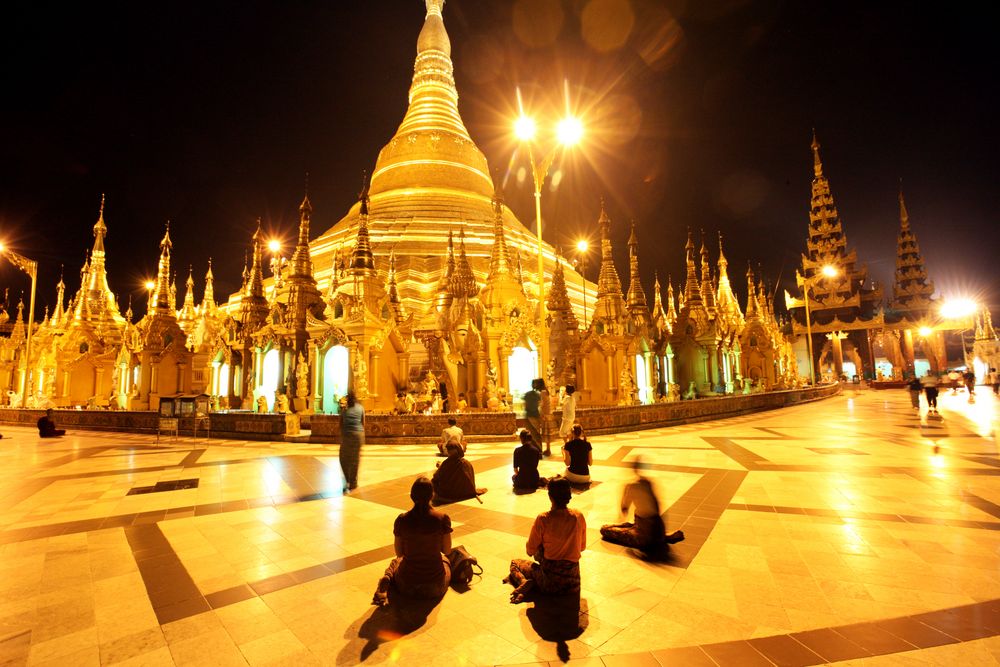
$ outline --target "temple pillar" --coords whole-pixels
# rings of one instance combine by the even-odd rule
[[[499,366],[500,372],[499,385],[509,394],[510,390],[509,383],[509,372],[508,363],[509,351],[501,348],[499,351]]]
[[[313,413],[322,413],[322,405],[321,382],[320,373],[322,356],[314,343],[311,340],[308,344],[307,358],[310,369],[312,384],[312,397]]]
[[[832,346],[835,378],[838,382],[843,374],[843,352],[842,339],[846,337],[846,334],[842,332],[832,332],[826,336],[831,340]]]
[[[910,329],[904,329],[902,339],[902,349],[903,359],[905,366],[904,378],[908,375],[913,375],[915,368],[915,356],[913,336],[913,331]]]
[[[61,396],[65,398],[69,396],[70,392],[70,381],[71,375],[68,370],[64,370],[62,374],[63,378],[62,391]]]
[[[484,350],[480,350],[477,359],[477,370],[478,386],[471,391],[467,392],[467,400],[471,406],[482,408],[487,407],[484,403],[482,389],[485,388],[488,370],[487,361],[487,356]]]
[[[616,351],[605,356],[608,380],[607,397],[607,402],[612,405],[616,403],[619,379],[616,370]]]
[[[101,399],[103,395],[104,373],[105,369],[102,367],[95,368],[95,384],[94,395],[98,405],[101,404]]]
[[[370,359],[368,380],[369,388],[369,394],[372,399],[376,399],[379,395],[379,388],[378,384],[379,380],[379,365],[380,351],[370,350]]]
[[[397,358],[399,366],[399,375],[402,385],[400,388],[405,392],[409,392],[410,360],[410,356],[409,352],[404,352],[397,355]],[[485,370],[481,375],[481,377],[485,377]],[[485,356],[481,357],[485,360]]]

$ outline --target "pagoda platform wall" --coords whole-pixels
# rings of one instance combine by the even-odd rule
[[[828,398],[842,392],[839,383],[810,388],[647,405],[578,408],[577,417],[588,435],[610,434],[728,418]],[[472,412],[452,415],[414,415],[370,414],[366,415],[366,441],[375,444],[408,444],[437,442],[449,416],[454,416],[470,441],[516,440],[515,433],[524,422],[511,412]],[[280,414],[258,414],[247,412],[223,412],[210,415],[211,438],[243,440],[287,440],[327,443],[340,442],[339,417],[335,415],[303,415],[301,420],[304,431],[299,435],[286,437],[286,417]],[[54,410],[54,420],[60,429],[156,434],[160,426],[160,418],[157,412]],[[45,411],[0,408],[0,424],[33,427]],[[180,418],[178,426],[181,437],[194,436],[194,418]],[[197,437],[206,437],[205,419],[197,423]],[[172,438],[174,434],[163,431],[161,437]],[[562,416],[556,412],[557,423]]]

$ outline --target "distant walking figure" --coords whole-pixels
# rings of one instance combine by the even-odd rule
[[[932,371],[928,371],[921,379],[921,383],[923,387],[928,404],[930,413],[937,413],[938,382],[938,378]]]
[[[344,478],[344,490],[348,492],[356,489],[358,485],[358,476],[360,456],[360,451],[365,442],[364,424],[365,414],[363,406],[357,401],[353,391],[349,391],[346,396],[346,407],[341,413],[341,440],[339,458]]]

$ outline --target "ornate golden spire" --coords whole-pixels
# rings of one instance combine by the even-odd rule
[[[511,259],[505,237],[503,221],[503,206],[502,194],[499,189],[494,192],[493,200],[494,220],[494,226],[493,230],[494,240],[491,250],[489,269],[489,277],[511,274],[513,270]]]
[[[563,319],[567,330],[574,331],[578,329],[578,323],[569,301],[561,255],[557,255],[557,259],[548,296],[547,305],[548,310],[555,316],[560,315]]]
[[[823,177],[823,168],[819,152],[820,146],[816,133],[815,128],[813,128],[813,134],[811,146],[814,159],[814,174],[817,179]]]
[[[710,312],[715,310],[715,293],[710,261],[709,252],[706,247],[704,229],[701,233],[702,242],[700,250],[701,266],[701,284],[700,288],[703,302]]]
[[[308,185],[303,200],[299,207],[300,215],[300,220],[297,244],[290,261],[291,267],[291,277],[312,277],[313,271],[309,246],[310,226],[311,214],[313,210],[308,194]]]
[[[194,295],[195,285],[193,275],[193,266],[189,265],[189,275],[185,282],[185,294],[182,306],[178,314],[178,319],[182,324],[182,328],[193,323],[197,316],[197,312],[195,306]],[[186,328],[185,333],[189,333]]]
[[[686,280],[684,290],[684,295],[685,305],[689,306],[702,301],[701,288],[699,284],[696,271],[695,254],[695,247],[691,230],[688,228],[688,238],[685,246],[686,256]]]
[[[459,254],[454,273],[451,280],[450,287],[450,291],[454,297],[463,298],[468,298],[476,294],[478,290],[473,272],[468,260],[466,252],[464,230],[460,230],[459,250]]]
[[[746,319],[748,322],[759,317],[759,307],[754,279],[754,274],[749,261],[746,275],[748,295],[746,309]]]
[[[928,312],[932,304],[932,296],[935,290],[934,284],[929,279],[916,237],[911,228],[901,186],[898,197],[900,209],[900,229],[897,239],[897,254],[893,296],[891,306],[893,310],[917,312],[922,315]]]
[[[621,285],[613,259],[612,244],[610,233],[611,221],[606,211],[604,199],[601,198],[601,210],[598,222],[601,235],[601,266],[598,281],[598,299],[602,296],[612,296],[621,299],[622,290]]]
[[[674,289],[672,283],[672,279],[668,274],[667,303],[667,308],[666,315],[667,321],[672,330],[674,324],[677,320],[677,312],[675,306],[675,302]]]
[[[57,284],[57,302],[52,315],[52,321],[58,324],[61,323],[65,315],[64,309],[65,287],[63,276],[63,265],[60,266],[60,278]]]
[[[217,307],[214,297],[214,276],[212,268],[212,260],[210,256],[208,260],[208,267],[205,276],[205,287],[202,301],[200,307],[201,312],[206,315],[214,313]]]
[[[472,141],[458,110],[458,95],[453,74],[450,40],[443,22],[443,1],[427,0],[425,20],[417,41],[417,50],[407,112],[393,139],[380,153],[372,179],[371,193],[375,196],[389,190],[408,188],[437,188],[472,191],[489,198],[493,190],[486,159]]]
[[[743,321],[743,316],[736,297],[733,291],[728,275],[728,263],[724,254],[722,234],[719,232],[718,282],[716,298],[717,311],[728,319],[731,326],[741,326]]]
[[[641,284],[638,255],[638,245],[635,222],[633,219],[631,222],[630,234],[628,242],[629,254],[630,276],[630,283],[627,294],[627,300],[629,308],[633,310],[643,309],[644,310],[648,308],[645,294]]]
[[[369,199],[367,179],[366,174],[363,183],[363,189],[360,196],[361,204],[361,212],[359,220],[359,227],[356,242],[351,254],[350,269],[354,275],[372,275],[375,271],[374,256],[371,248],[368,228],[369,214]]]
[[[95,237],[95,241],[93,249],[93,254],[101,253],[103,257],[105,251],[104,246],[104,239],[107,233],[107,228],[103,216],[105,201],[105,196],[102,192],[98,219],[94,226],[93,232]]]
[[[153,297],[154,308],[158,311],[163,311],[172,310],[172,305],[170,299],[170,285],[171,269],[170,264],[172,243],[169,233],[169,219],[166,224],[165,234],[159,245],[161,251],[158,263],[158,269],[155,290]]]
[[[247,283],[246,296],[264,298],[263,273],[263,268],[264,242],[261,219],[258,216],[256,229],[252,236],[252,259]]]

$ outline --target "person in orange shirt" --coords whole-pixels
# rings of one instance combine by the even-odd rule
[[[527,595],[535,589],[544,594],[579,594],[581,589],[581,578],[579,564],[581,553],[586,547],[586,520],[578,510],[568,508],[572,493],[569,481],[563,478],[556,478],[548,484],[548,493],[551,503],[551,509],[538,515],[533,524],[526,546],[526,552],[535,560],[513,559],[510,566],[510,575],[503,581],[514,586],[510,601],[515,604],[525,601]]]

